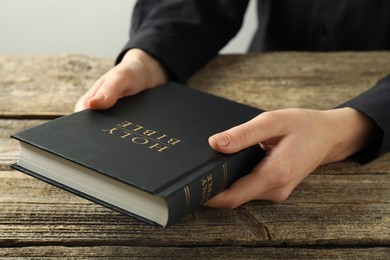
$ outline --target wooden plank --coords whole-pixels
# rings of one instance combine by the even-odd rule
[[[139,222],[22,174],[14,171],[0,172],[0,244],[1,246],[15,246],[45,244],[56,245],[71,244],[75,246],[88,245],[93,246],[105,244],[114,245],[157,246],[217,246],[244,246],[319,245],[335,245],[339,244],[355,246],[380,245],[390,245],[390,175],[364,175],[348,176],[311,175],[298,187],[286,202],[279,204],[263,202],[252,202],[234,210],[202,208],[188,215],[176,225],[164,230],[139,223]]]
[[[268,110],[290,107],[302,107],[318,109],[324,109],[331,108],[344,101],[373,86],[375,82],[390,72],[390,52],[378,52],[306,53],[285,52],[277,53],[242,55],[222,55],[214,60],[192,78],[188,84],[194,87],[222,96]],[[0,95],[0,115],[4,117],[21,116],[55,116],[71,113],[77,99],[101,76],[114,65],[112,59],[100,59],[77,55],[70,55],[51,57],[3,56],[0,59],[1,68],[0,73],[0,93],[8,93]]]
[[[46,122],[42,120],[10,120],[0,119],[0,170],[10,170],[9,165],[17,160],[19,155],[18,147],[19,147],[18,141],[10,138],[10,134],[44,123],[42,122]]]
[[[301,183],[286,202],[278,204],[258,201],[247,204],[235,210],[201,208],[187,216],[175,226],[165,230],[146,225],[20,173],[10,170],[9,164],[17,160],[18,143],[9,138],[9,134],[41,123],[45,120],[12,120],[12,118],[49,118],[71,113],[75,102],[92,84],[95,80],[112,67],[113,61],[109,59],[99,59],[76,55],[68,55],[60,57],[28,57],[0,56],[0,124],[0,224],[0,258],[23,257],[85,257],[128,258],[141,256],[151,258],[173,257],[216,258],[238,258],[243,257],[266,258],[304,258],[386,259],[389,254],[390,234],[390,153],[364,166],[348,161],[322,166]],[[218,57],[190,79],[189,86],[268,110],[289,107],[300,107],[320,109],[330,108],[369,88],[390,71],[390,52],[345,53],[297,53],[290,52],[240,56],[232,55]]]
[[[7,93],[5,94],[0,94],[0,115],[9,117],[16,116],[21,116],[28,117],[36,115],[41,116],[55,116],[67,114],[72,112],[76,101],[86,90],[90,88],[95,81],[114,65],[113,59],[93,58],[80,55],[48,56],[2,56],[0,58],[0,93]]]
[[[182,259],[250,259],[323,259],[387,259],[390,254],[390,248],[383,247],[373,248],[341,248],[337,249],[333,248],[282,248],[266,247],[262,248],[242,247],[151,247],[146,249],[142,247],[116,246],[78,247],[52,246],[44,246],[42,247],[1,248],[0,252],[1,259],[14,259],[15,257],[34,258],[57,259],[61,257],[72,258],[93,259],[97,258],[120,259],[167,259],[177,258]]]
[[[0,246],[31,245],[45,243],[65,243],[75,245],[120,244],[150,246],[168,245],[213,244],[221,232],[230,233],[229,241],[239,241],[267,239],[264,229],[253,234],[243,221],[234,216],[240,212],[228,211],[224,213],[217,210],[219,220],[208,215],[213,211],[208,211],[199,218],[195,215],[189,214],[177,225],[165,230],[144,224],[125,216],[71,194],[15,171],[6,172],[0,172],[0,205],[2,209],[0,213]],[[188,236],[188,232],[200,234],[201,239],[197,240],[193,237]],[[209,229],[210,225],[214,225],[213,229]],[[240,230],[237,230],[237,225],[240,225]],[[213,223],[216,219],[219,223]],[[182,232],[184,228],[187,232]]]
[[[262,207],[260,202],[253,202],[249,205],[244,206],[245,210],[258,222],[263,224],[269,232],[270,239],[274,241],[284,241],[289,245],[296,245],[304,243],[349,245],[354,244],[390,245],[390,175],[362,174],[360,175],[311,175],[299,185],[288,200],[284,203],[270,207]]]
[[[354,175],[359,174],[390,174],[390,153],[388,153],[383,155],[371,162],[363,165],[355,161],[351,160],[346,160],[339,162],[333,163],[319,167],[315,172],[315,174],[344,174],[342,175],[350,174]]]
[[[319,109],[330,109],[371,87],[380,79],[389,74],[390,68],[390,52],[347,52],[325,53],[282,52],[274,53],[219,56],[202,69],[199,73],[196,73],[190,81],[191,86],[231,99],[268,110],[296,107]]]

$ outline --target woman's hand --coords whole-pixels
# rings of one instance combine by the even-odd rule
[[[371,134],[376,126],[370,119],[358,111],[351,108],[342,108],[324,111],[301,109],[286,109],[263,113],[248,122],[212,136],[209,141],[212,148],[223,153],[233,153],[250,146],[258,144],[266,151],[266,156],[249,174],[236,181],[227,189],[208,201],[205,205],[211,207],[234,208],[252,200],[266,200],[278,202],[285,200],[299,183],[319,166],[328,163],[342,160],[362,149],[368,142]]]
[[[130,95],[133,95],[142,91],[162,84],[168,81],[168,74],[163,66],[154,58],[145,52],[139,49],[130,49],[125,55],[120,63],[109,71],[98,80],[94,84],[77,102],[75,108],[75,112],[89,108],[92,109],[106,109],[114,105],[119,98]]]

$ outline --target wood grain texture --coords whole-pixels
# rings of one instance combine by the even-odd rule
[[[338,249],[326,248],[275,248],[265,247],[261,248],[245,247],[151,247],[147,250],[143,247],[117,246],[76,247],[54,246],[49,246],[45,247],[3,248],[0,252],[1,259],[15,259],[15,257],[23,257],[23,259],[56,259],[60,258],[93,259],[187,259],[288,259],[342,259],[346,260],[371,259],[387,259],[390,254],[390,249],[382,247],[376,248],[342,248]]]
[[[217,57],[189,80],[188,85],[221,96],[268,110],[291,107],[300,107],[318,109],[326,109],[331,108],[371,87],[381,78],[390,73],[390,52],[354,52],[324,53],[284,52],[278,53],[238,55],[225,55]],[[56,116],[71,113],[78,98],[102,75],[113,66],[113,59],[94,58],[78,55],[65,55],[52,57],[0,56],[0,94],[0,115],[7,116]]]
[[[19,145],[18,141],[10,138],[11,134],[15,133],[22,130],[23,130],[43,123],[47,121],[39,120],[14,120],[0,119],[0,170],[8,170],[10,169],[9,165],[17,161],[19,154]]]
[[[333,245],[338,244],[355,246],[362,245],[390,245],[390,175],[359,175],[353,176],[311,175],[299,185],[290,198],[283,203],[252,202],[234,210],[202,208],[188,215],[176,225],[164,230],[141,223],[64,191],[15,171],[3,171],[0,175],[0,206],[3,210],[0,214],[0,241],[9,246],[51,244],[60,245],[64,243],[95,246],[107,243],[116,245],[157,246],[180,246],[201,245],[240,246]]]
[[[79,55],[65,55],[63,56],[0,56],[0,115],[9,117],[16,116],[21,116],[25,117],[36,116],[42,117],[63,115],[71,113],[78,98],[90,88],[95,81],[114,65],[114,61],[110,59],[95,58]]]
[[[295,107],[317,109],[330,109],[374,86],[377,81],[390,73],[390,52],[348,52],[326,53],[281,52],[275,53],[219,56],[191,78],[189,84],[194,87],[221,96],[267,110]]]
[[[389,259],[390,252],[390,154],[386,154],[368,164],[362,165],[349,160],[322,166],[302,182],[285,202],[278,204],[259,201],[249,203],[235,210],[201,208],[189,214],[176,225],[164,230],[144,224],[13,170],[9,166],[18,159],[18,142],[9,138],[10,134],[42,123],[52,118],[71,113],[77,99],[106,71],[113,66],[113,60],[74,55],[50,57],[0,56],[0,259],[80,258],[91,259],[97,258],[110,259],[144,258],[151,259],[171,258],[218,259],[257,258],[266,259]],[[190,86],[221,96],[268,110],[290,107],[325,109],[331,108],[369,88],[390,72],[390,52],[375,52],[309,53],[284,52],[278,53],[242,55],[226,55],[217,57],[189,80]]]

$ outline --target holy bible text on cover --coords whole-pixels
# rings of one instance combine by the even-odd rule
[[[258,115],[261,110],[218,97],[171,82],[136,95],[120,99],[113,108],[102,111],[86,110],[53,120],[39,126],[11,135],[20,141],[20,157],[14,168],[54,185],[120,212],[154,224],[165,227],[176,222],[189,211],[193,210],[230,185],[233,181],[247,173],[260,161],[264,154],[259,146],[254,146],[234,154],[225,155],[215,151],[208,145],[208,137],[216,133],[247,121]]]

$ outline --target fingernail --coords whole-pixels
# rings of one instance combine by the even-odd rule
[[[227,146],[229,144],[229,140],[227,136],[224,134],[217,134],[213,136],[210,138],[214,139],[214,141],[219,145],[217,146],[223,147]]]

